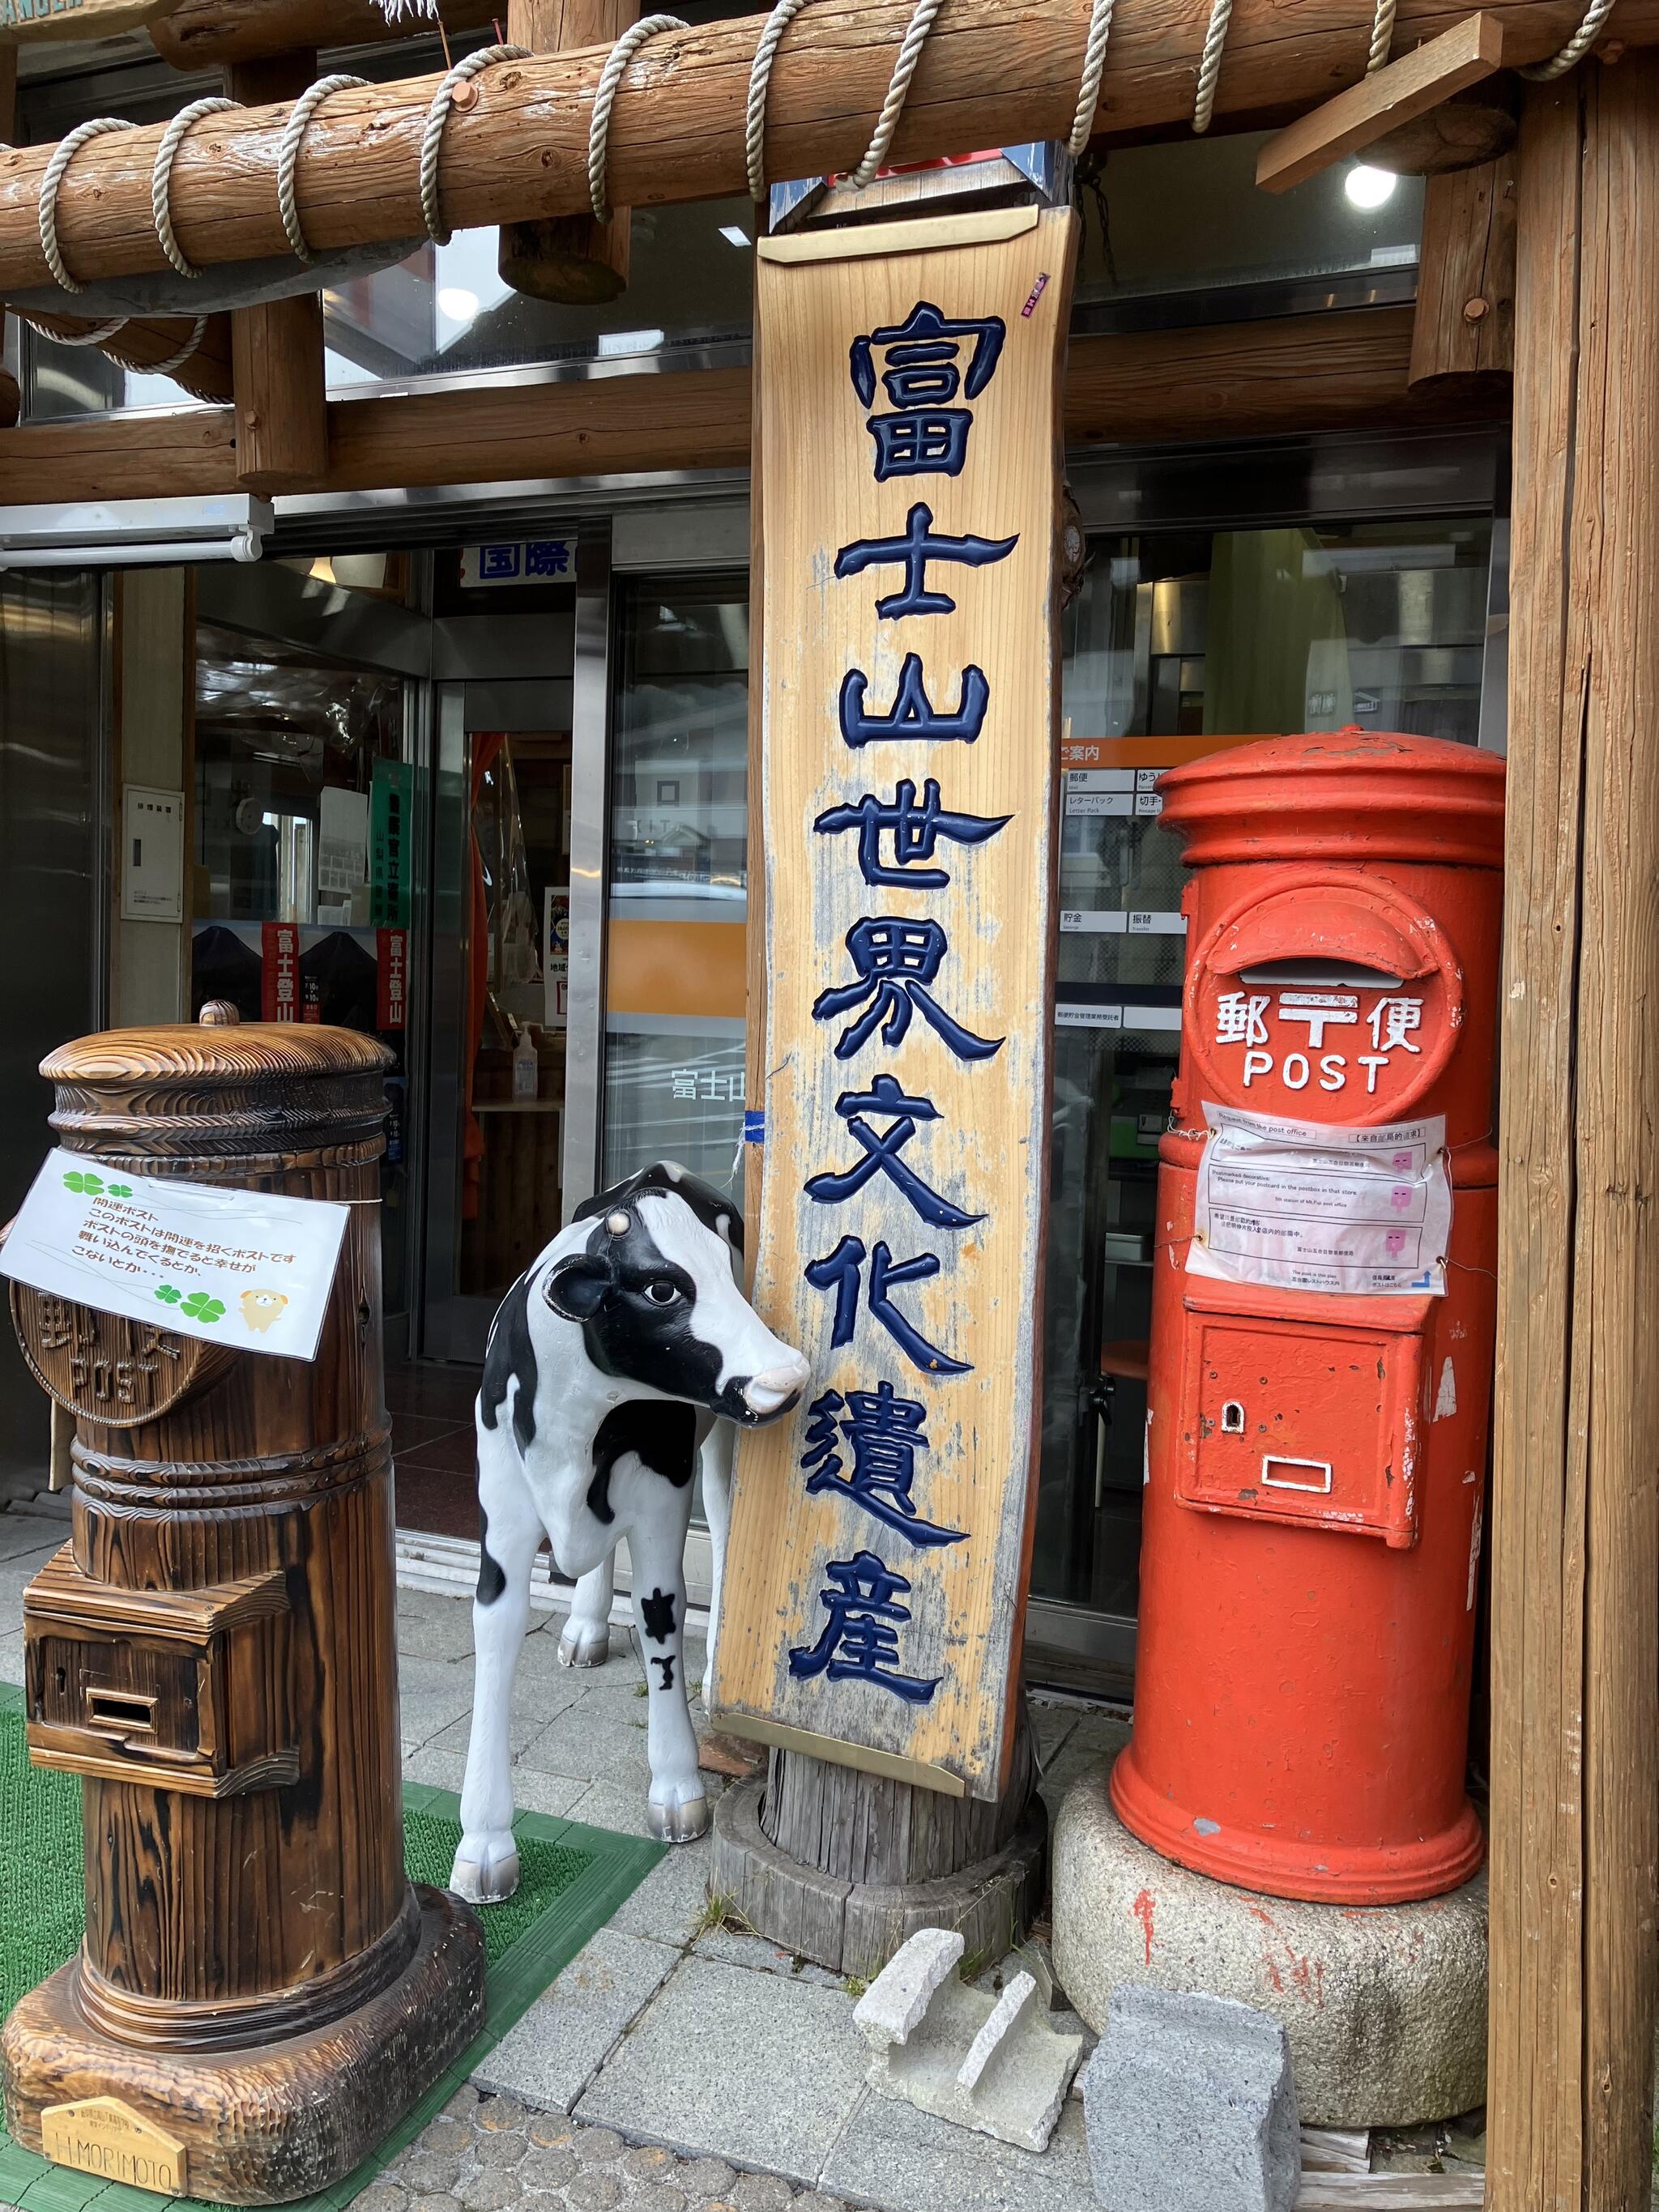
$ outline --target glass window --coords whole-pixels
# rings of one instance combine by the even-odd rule
[[[746,1002],[748,586],[742,575],[629,581],[619,593],[611,781],[604,1174],[610,1182],[662,1158],[678,1160],[719,1188],[740,1188]]]
[[[1066,629],[1060,881],[1042,1467],[1032,1585],[1036,1595],[1115,1613],[1135,1610],[1158,1155],[1177,1054],[1185,945],[1179,845],[1159,828],[1155,781],[1162,769],[1266,734],[1360,726],[1473,742],[1477,735],[1491,532],[1486,520],[1129,536],[1096,541]]]

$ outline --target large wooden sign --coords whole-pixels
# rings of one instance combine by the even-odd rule
[[[793,1414],[741,1440],[714,1697],[724,1727],[951,1792],[996,1797],[1006,1770],[1010,1685],[1017,1675],[1040,1423],[1040,1318],[1053,963],[1058,393],[1074,244],[1069,214],[1011,210],[762,241],[758,270],[759,476],[764,550],[760,848],[765,860],[766,1121],[755,1304],[812,1362],[812,1383]]]

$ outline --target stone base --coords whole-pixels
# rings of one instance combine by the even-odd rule
[[[485,1960],[482,1927],[466,1906],[443,1893],[417,1885],[421,1932],[414,1955],[398,1978],[355,2010],[313,2032],[247,2048],[198,2056],[119,2043],[89,2023],[79,2004],[77,1960],[63,1967],[17,2003],[0,2035],[6,2127],[25,2149],[42,2150],[42,2109],[95,2098],[118,2099],[145,2123],[184,2147],[183,2195],[234,2205],[280,2203],[316,2194],[354,2171],[474,2038],[483,2024]]]
[[[856,1884],[829,1875],[787,1856],[765,1834],[759,1821],[765,1784],[758,1780],[728,1788],[715,1805],[710,1894],[729,1899],[756,1933],[837,1973],[872,1980],[909,1938],[923,1928],[945,1928],[963,1934],[966,1957],[998,1960],[1024,1938],[1042,1900],[1048,1839],[1048,1815],[1040,1798],[1034,1797],[1006,1846],[994,1856],[940,1879],[902,1887]]]
[[[1101,2031],[1113,1988],[1126,1983],[1235,1999],[1281,2021],[1288,2036],[1303,2122],[1323,2127],[1405,2125],[1448,2118],[1482,2104],[1486,2095],[1487,1895],[1484,1873],[1449,1894],[1420,1903],[1370,1908],[1291,1902],[1230,1887],[1163,1860],[1124,1829],[1109,1804],[1104,1767],[1068,1793],[1057,1820],[1054,1847],[1052,1923],[1055,1972],[1079,2014]]]

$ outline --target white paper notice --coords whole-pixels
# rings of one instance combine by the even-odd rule
[[[1310,1291],[1365,1295],[1443,1294],[1451,1208],[1443,1117],[1364,1128],[1277,1119],[1205,1103],[1207,1137],[1198,1173],[1194,1237],[1188,1252],[1188,1272],[1223,1279]]]
[[[157,1323],[173,1331],[241,1350],[308,1360],[313,1358],[349,1215],[347,1206],[111,1171],[83,1154],[58,1150],[49,1155],[0,1250],[0,1273],[96,1310]]]

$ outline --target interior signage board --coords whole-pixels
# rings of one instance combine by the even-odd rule
[[[813,1376],[797,1408],[740,1439],[714,1702],[724,1728],[959,1795],[998,1797],[1009,1757],[1039,1443],[1042,1272],[1055,933],[1059,396],[1075,234],[1071,214],[1029,209],[951,216],[910,228],[914,251],[885,248],[879,227],[761,240],[757,253],[758,482],[763,529],[761,838],[765,860],[765,1127],[754,1301],[769,1324],[804,1350]]]

